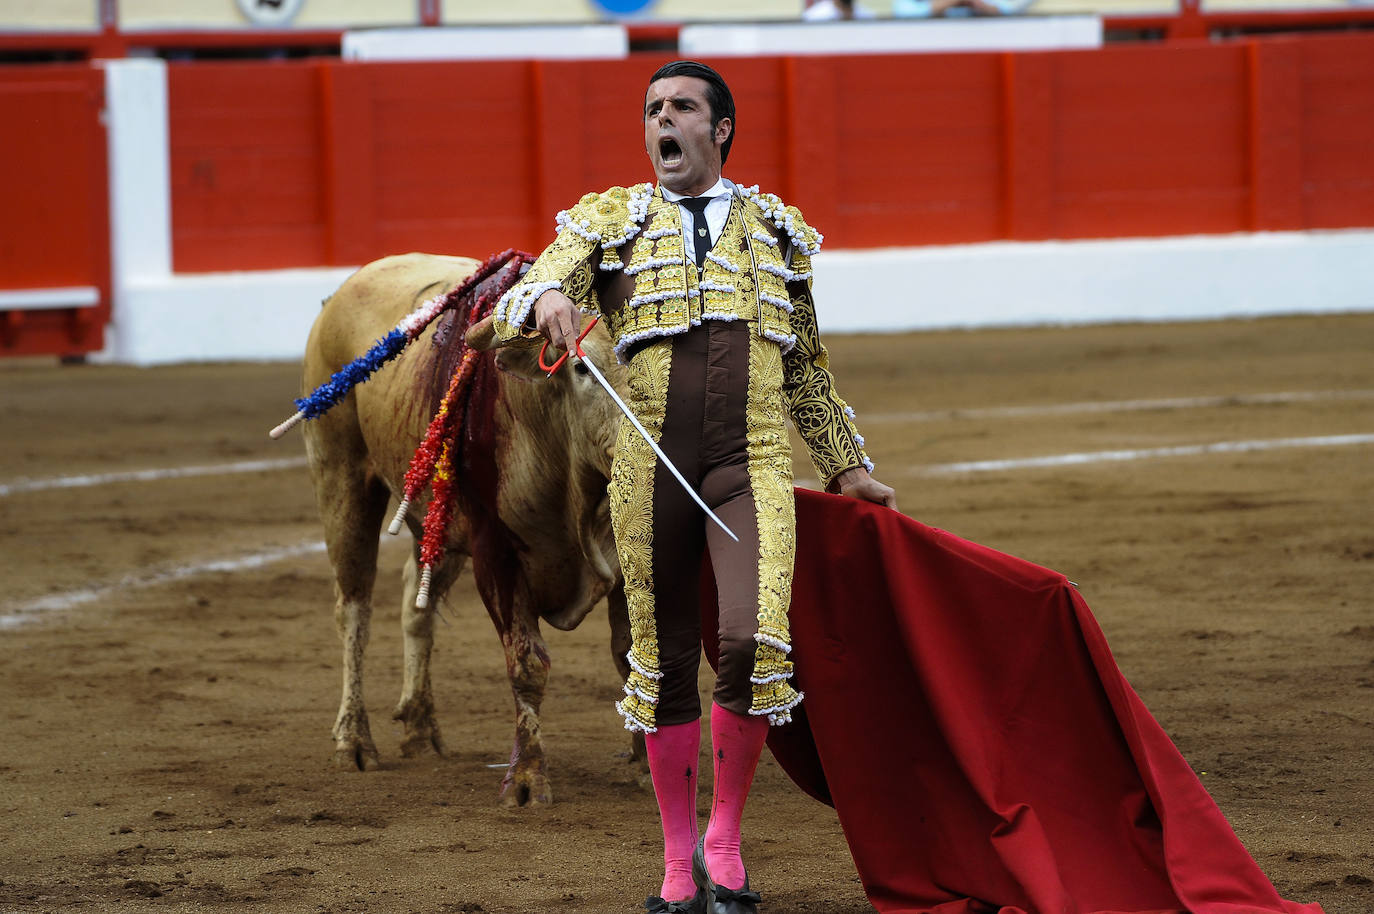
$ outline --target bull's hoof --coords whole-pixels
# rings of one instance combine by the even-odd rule
[[[443,758],[447,753],[437,724],[426,727],[413,729],[408,726],[405,736],[400,745],[402,755],[407,758],[411,758],[423,755],[431,751]]]
[[[401,745],[402,755],[408,758],[422,755],[432,750],[441,757],[446,754],[444,745],[436,719],[432,699],[425,697],[421,698],[402,699],[393,714],[393,719],[404,724],[404,735]]]
[[[341,708],[332,731],[335,740],[334,763],[338,768],[362,771],[372,770],[380,767],[379,756],[371,734],[366,710],[360,706],[356,707],[345,704]]]
[[[376,748],[369,743],[364,743],[360,741],[341,741],[336,746],[333,758],[336,767],[347,770],[364,771],[374,770],[380,767],[380,759]]]
[[[507,808],[520,808],[547,805],[552,802],[551,788],[548,779],[541,770],[532,770],[518,771],[513,767],[508,773],[502,787],[501,804]]]

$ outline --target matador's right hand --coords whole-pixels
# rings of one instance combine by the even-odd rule
[[[538,332],[553,345],[574,352],[581,324],[581,313],[577,306],[560,289],[549,289],[540,295],[534,306],[536,325]]]

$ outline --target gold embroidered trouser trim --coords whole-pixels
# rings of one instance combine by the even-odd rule
[[[746,417],[749,473],[756,508],[759,545],[759,602],[751,714],[768,716],[775,725],[790,721],[790,711],[803,697],[791,686],[792,663],[785,658],[791,647],[788,617],[796,541],[791,459],[781,388],[783,377],[782,353],[778,345],[751,333],[749,393]]]
[[[628,728],[653,732],[661,678],[654,609],[653,552],[653,504],[657,457],[630,422],[622,418],[616,444],[608,495],[630,619],[632,646],[628,655],[631,671],[625,686],[625,697],[616,705]],[[661,340],[647,346],[635,356],[631,366],[627,404],[657,443],[661,439],[665,418],[672,349],[671,340]]]
[[[780,349],[743,324],[709,323],[686,337],[656,342],[634,354],[628,402],[653,437],[664,447],[687,478],[741,536],[738,546],[723,537],[681,491],[627,421],[620,430],[610,489],[611,506],[631,622],[630,676],[618,708],[630,729],[653,730],[657,724],[683,723],[701,714],[696,685],[700,640],[697,588],[703,552],[709,542],[718,585],[721,658],[715,701],[736,712],[768,716],[773,723],[785,723],[801,697],[792,687],[787,618],[795,540],[790,451],[786,433]]]

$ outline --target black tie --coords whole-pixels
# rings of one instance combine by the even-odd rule
[[[692,212],[692,225],[696,263],[699,271],[703,269],[707,253],[713,246],[713,242],[710,236],[710,232],[704,212],[705,208],[713,198],[709,197],[685,197],[678,202]]]

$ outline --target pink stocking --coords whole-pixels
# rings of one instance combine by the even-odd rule
[[[726,888],[741,889],[745,880],[745,869],[740,852],[740,831],[743,810],[769,727],[767,717],[738,714],[713,703],[711,709],[714,773],[714,797],[704,845],[708,872],[715,883]]]
[[[646,745],[650,769],[660,812],[664,837],[665,875],[660,896],[669,901],[691,899],[697,891],[692,876],[692,857],[698,838],[696,810],[697,775],[701,729],[700,719],[688,723],[658,727],[656,732],[646,734]]]

